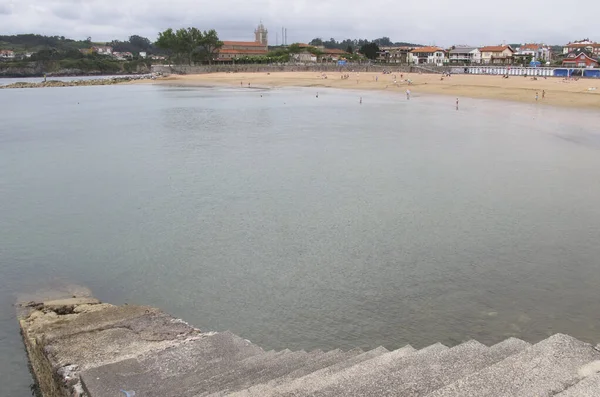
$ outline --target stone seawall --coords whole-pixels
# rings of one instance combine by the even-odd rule
[[[156,73],[171,74],[195,74],[218,73],[259,73],[282,72],[347,72],[351,71],[358,72],[383,72],[384,70],[402,73],[407,73],[411,71],[411,67],[403,65],[380,65],[350,64],[346,66],[339,66],[335,64],[288,65],[270,65],[248,64],[241,64],[237,65],[203,65],[199,66],[177,65],[152,65],[152,72]]]
[[[418,350],[408,345],[393,351],[380,347],[365,352],[360,349],[323,351],[267,351],[229,332],[204,332],[155,308],[135,305],[116,306],[104,303],[85,294],[73,293],[50,299],[35,299],[18,305],[20,324],[32,371],[37,383],[37,395],[43,397],[193,397],[203,396],[278,397],[344,396],[477,397],[545,396],[568,397],[597,396],[600,389],[600,350],[567,335],[557,334],[535,344],[511,338],[489,347],[471,339],[450,348],[438,343]]]

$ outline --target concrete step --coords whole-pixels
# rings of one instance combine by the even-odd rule
[[[555,395],[555,397],[596,397],[600,396],[600,373],[596,373],[583,379],[579,382],[565,390]]]
[[[267,362],[257,367],[247,368],[238,368],[211,379],[210,383],[201,385],[198,389],[197,396],[218,396],[225,395],[257,385],[286,375],[302,367],[308,362],[323,355],[323,351],[316,351],[308,353],[302,351],[290,353],[270,362]]]
[[[527,344],[521,345],[513,344],[493,350],[478,342],[472,340],[447,350],[421,352],[389,365],[379,368],[372,373],[356,376],[343,383],[320,391],[314,395],[321,396],[363,396],[367,395],[382,396],[422,396],[456,380],[499,361],[526,348]]]
[[[229,332],[204,334],[196,339],[178,345],[153,354],[144,355],[82,371],[81,376],[83,385],[90,395],[95,396],[113,395],[123,388],[127,390],[136,390],[136,394],[151,395],[156,390],[160,389],[161,385],[171,378],[179,377],[183,374],[197,377],[209,372],[207,368],[215,366],[231,366],[236,362],[255,356],[259,357],[265,355],[264,351],[256,345]]]
[[[553,395],[575,384],[584,377],[580,372],[588,364],[600,359],[600,353],[588,344],[566,335],[556,334],[506,359],[444,387],[432,393],[427,397],[524,397]]]
[[[380,356],[390,352],[382,346],[377,348],[319,370],[275,387],[268,385],[259,385],[233,394],[230,396],[241,397],[267,397],[272,396],[295,395],[295,393],[301,393],[298,395],[304,395],[312,390],[312,386],[319,384],[321,379],[326,379],[334,374],[344,370],[357,364]],[[411,354],[417,350],[408,345],[400,349],[406,355]]]
[[[314,358],[306,362],[304,366],[290,373],[278,378],[272,380],[265,384],[274,387],[284,383],[288,383],[294,379],[302,377],[321,369],[327,367],[358,355],[364,353],[361,349],[357,349],[346,352],[336,349],[337,350],[330,351],[319,357]]]
[[[325,396],[330,395],[343,396],[345,392],[352,392],[350,385],[363,384],[369,384],[383,369],[390,368],[395,368],[416,359],[422,359],[429,356],[434,356],[449,349],[441,344],[437,343],[419,351],[415,352],[400,349],[354,365],[350,367],[326,377],[314,379],[314,383],[307,385],[302,390],[298,390],[289,395],[298,396]]]
[[[312,373],[358,356],[365,353],[360,349],[355,349],[345,352],[338,349],[337,350],[331,351],[320,357],[309,361],[302,367],[290,373],[262,384],[255,385],[248,389],[242,390],[232,395],[244,396],[255,395],[260,396],[264,396],[274,389],[281,385],[288,385],[296,379],[301,378]]]

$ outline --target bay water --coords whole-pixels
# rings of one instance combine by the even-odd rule
[[[0,396],[28,395],[31,383],[13,306],[20,292],[57,282],[85,285],[104,302],[154,305],[207,331],[229,330],[268,349],[397,348],[409,343],[418,348],[440,341],[450,346],[472,338],[491,345],[513,335],[533,343],[559,331],[593,343],[600,343],[600,134],[597,111],[461,98],[461,109],[455,110],[453,97],[419,96],[417,88],[409,102],[400,94],[319,89],[294,89],[186,88],[146,85],[0,90]]]

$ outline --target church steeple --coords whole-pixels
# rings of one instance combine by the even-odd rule
[[[257,28],[254,33],[255,33],[255,42],[261,43],[262,44],[266,46],[268,45],[268,31],[264,26],[261,20]]]

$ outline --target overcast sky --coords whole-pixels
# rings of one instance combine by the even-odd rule
[[[261,19],[269,31],[269,44],[275,44],[277,32],[284,26],[288,28],[288,42],[307,42],[316,37],[326,39],[363,38],[372,39],[388,35],[392,40],[446,46],[457,44],[486,45],[506,43],[539,42],[558,44],[587,37],[600,42],[599,24],[587,16],[600,15],[600,0],[573,0],[565,2],[506,0],[500,1],[478,0],[435,0],[413,1],[383,0],[107,0],[0,0],[0,34],[36,33],[82,39],[91,36],[93,41],[109,41],[115,38],[124,39],[135,33],[155,40],[158,31],[170,28],[193,26],[206,30],[214,27],[222,40],[253,40],[253,30]]]

